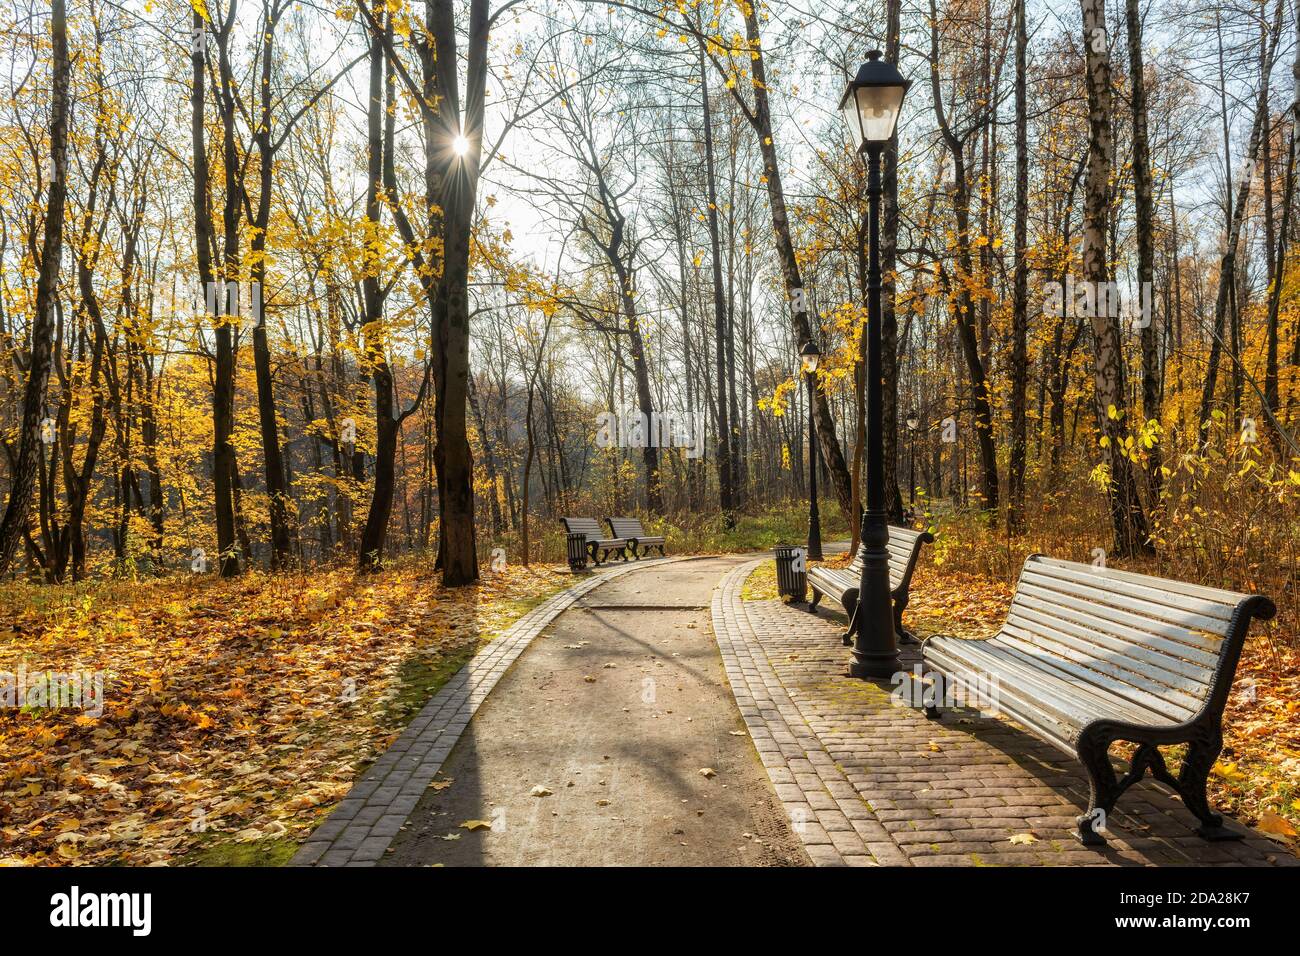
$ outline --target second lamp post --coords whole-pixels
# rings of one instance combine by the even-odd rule
[[[818,448],[815,424],[815,402],[816,372],[819,364],[820,352],[814,341],[810,340],[800,351],[801,367],[807,382],[808,404],[809,510],[809,520],[807,550],[807,559],[819,561],[823,559],[817,487]]]
[[[879,230],[881,186],[881,158],[884,148],[893,136],[903,99],[910,84],[891,63],[882,60],[880,51],[874,49],[849,83],[840,104],[858,152],[867,156],[868,237],[867,304],[868,358],[866,380],[867,417],[866,428],[867,502],[861,525],[863,557],[859,597],[851,627],[854,638],[850,675],[854,677],[889,677],[898,671],[898,653],[893,616],[887,550],[889,535],[884,495],[883,378],[881,327],[881,301],[882,279],[879,252]]]

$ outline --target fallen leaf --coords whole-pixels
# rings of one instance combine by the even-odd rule
[[[707,779],[711,779],[716,776],[716,772],[713,768],[706,768],[699,769],[698,773]]]
[[[492,823],[489,821],[473,819],[465,821],[460,824],[460,828],[468,830],[472,832],[487,829],[491,829]]]
[[[1256,826],[1259,831],[1271,836],[1294,837],[1298,835],[1295,827],[1283,817],[1271,811],[1266,811],[1261,814]]]

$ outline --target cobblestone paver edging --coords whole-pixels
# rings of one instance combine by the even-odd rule
[[[743,582],[759,561],[731,571],[714,595],[714,628],[736,699],[771,779],[814,863],[861,862],[866,851],[879,863],[910,865],[1297,865],[1300,860],[1256,832],[1227,821],[1244,839],[1210,844],[1194,834],[1191,816],[1175,797],[1148,780],[1129,790],[1108,821],[1108,848],[1083,848],[1071,834],[1075,818],[1087,806],[1088,782],[1077,762],[1003,718],[945,708],[941,723],[891,699],[890,684],[847,678],[846,652],[838,639],[844,620],[771,601],[741,601]],[[908,673],[919,660],[917,646],[907,643],[900,648],[900,668]],[[843,832],[843,815],[854,832]]]
[[[714,592],[712,607],[713,630],[739,710],[773,786],[810,858],[817,865],[866,865],[907,863],[907,859],[821,743],[777,675],[744,616],[741,589],[748,575],[762,562],[754,560],[730,572]]]
[[[336,865],[373,866],[378,862],[428,787],[481,703],[534,638],[556,617],[583,596],[613,578],[640,568],[688,560],[689,555],[622,564],[570,587],[530,611],[484,647],[431,698],[392,745],[375,762],[292,858],[291,865]]]

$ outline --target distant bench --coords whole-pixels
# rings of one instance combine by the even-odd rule
[[[622,560],[627,561],[628,540],[619,537],[607,538],[595,518],[563,517],[562,522],[570,535],[579,534],[584,536],[586,550],[594,564],[600,564],[612,555],[616,555]]]
[[[1091,782],[1088,812],[1078,818],[1078,837],[1086,846],[1106,845],[1094,825],[1103,822],[1122,793],[1149,772],[1180,795],[1185,806],[1202,822],[1197,832],[1207,840],[1237,837],[1207,805],[1207,777],[1222,747],[1222,717],[1251,618],[1270,619],[1276,612],[1270,599],[1035,555],[1024,564],[1006,623],[996,636],[986,641],[936,635],[922,642],[923,666],[959,686],[985,688],[979,696],[992,698],[992,706],[1083,763]],[[1138,745],[1124,779],[1118,781],[1107,752],[1112,743],[1122,740]],[[1158,747],[1188,744],[1177,779],[1169,773]],[[937,717],[938,692],[926,715]]]
[[[911,578],[922,546],[935,540],[929,532],[890,525],[887,545],[890,582],[894,610],[895,630],[901,635],[906,635],[901,622],[902,614],[907,605]],[[813,592],[811,606],[814,610],[824,594],[842,605],[851,622],[857,605],[865,546],[860,549],[848,568],[838,569],[817,566],[808,570],[807,577]],[[847,644],[851,642],[847,632],[843,640]]]
[[[633,556],[639,560],[651,548],[658,548],[661,557],[665,555],[665,538],[661,536],[647,535],[640,520],[634,517],[610,517],[606,519],[613,538],[623,540],[627,542]]]

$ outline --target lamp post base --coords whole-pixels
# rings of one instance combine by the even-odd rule
[[[848,675],[855,678],[887,678],[898,672],[899,662],[889,577],[887,544],[889,536],[886,514],[882,511],[870,510],[863,515],[861,534],[863,545],[863,564],[860,582],[858,603],[854,615],[854,643]]]
[[[857,679],[878,679],[889,678],[899,672],[899,662],[897,654],[890,655],[862,657],[855,650],[848,669],[848,676]]]

